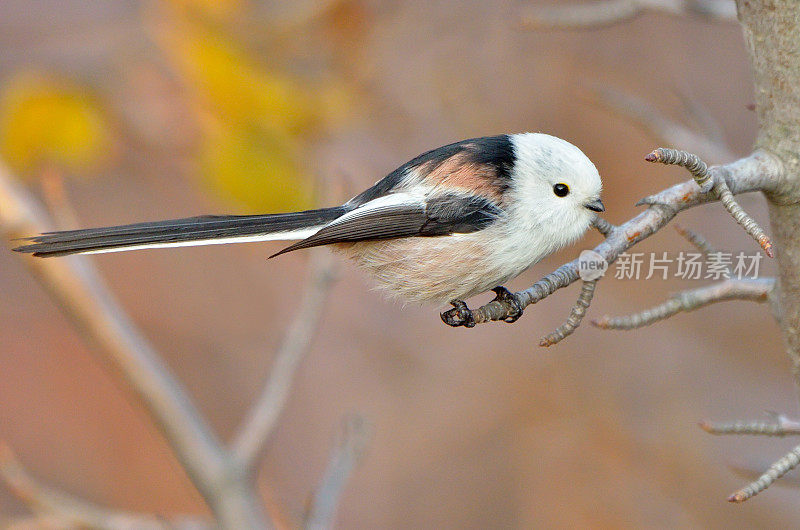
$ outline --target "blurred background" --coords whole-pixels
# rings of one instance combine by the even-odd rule
[[[539,4],[515,1],[401,2],[366,0],[96,2],[3,0],[0,4],[0,155],[16,176],[70,223],[85,227],[214,213],[276,212],[313,207],[323,186],[331,203],[348,197],[422,151],[466,137],[541,130],[579,145],[603,175],[607,220],[622,223],[637,212],[636,199],[689,177],[682,169],[648,166],[642,159],[660,140],[592,96],[597,86],[610,87],[646,101],[670,119],[691,124],[688,111],[699,105],[714,121],[733,155],[747,154],[756,129],[749,69],[738,23],[646,14],[621,25],[585,31],[523,30],[519,14]],[[402,306],[382,300],[358,271],[344,262],[312,349],[300,368],[289,403],[263,459],[260,488],[296,522],[326,465],[341,416],[358,411],[373,425],[369,449],[345,490],[336,521],[340,528],[791,527],[800,515],[790,478],[741,506],[724,502],[728,494],[750,480],[730,468],[762,470],[794,445],[788,440],[710,437],[695,426],[698,420],[757,419],[767,410],[796,414],[796,394],[776,324],[765,306],[732,301],[632,332],[602,331],[587,325],[551,349],[538,348],[538,338],[562,323],[579,291],[577,284],[530,308],[516,325],[493,323],[470,330],[444,327],[435,307]],[[34,475],[53,485],[105,505],[156,514],[205,513],[204,504],[143,409],[114,372],[109,371],[13,254],[0,251],[0,434]],[[259,392],[304,285],[308,253],[297,252],[266,262],[281,242],[113,254],[92,258],[131,315],[157,347],[218,433],[228,439]],[[614,280],[600,282],[589,318],[637,311],[699,281]],[[681,224],[699,230],[721,250],[754,252],[754,244],[717,204],[681,214]],[[508,285],[518,291],[601,239],[593,232]],[[637,247],[641,252],[689,250],[687,243],[669,228]],[[0,520],[24,514],[26,509],[0,484]],[[756,219],[767,221],[762,198],[746,195],[740,202]]]

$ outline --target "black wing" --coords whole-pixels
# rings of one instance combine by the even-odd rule
[[[369,203],[346,214],[321,229],[313,235],[282,250],[271,257],[295,250],[334,243],[349,242],[419,236],[441,236],[456,233],[468,233],[484,229],[495,221],[503,212],[487,198],[450,194],[435,197],[424,202],[411,200],[401,202],[405,194],[396,194],[397,202],[376,200],[373,205]]]
[[[465,156],[464,163],[472,163],[482,166],[495,175],[496,184],[502,189],[508,186],[515,159],[514,146],[508,134],[494,136],[475,138],[460,141],[425,152],[399,167],[378,182],[349,201],[346,206],[361,206],[368,202],[395,192],[402,191],[405,183],[414,184],[413,172],[423,167],[426,174],[434,174],[438,168],[459,155]]]

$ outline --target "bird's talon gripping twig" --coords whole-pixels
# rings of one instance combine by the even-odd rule
[[[452,327],[456,327],[463,326],[469,328],[473,328],[476,324],[472,312],[464,301],[460,300],[455,300],[450,303],[454,308],[443,312],[440,315],[443,322]]]
[[[523,307],[516,298],[509,290],[502,286],[498,286],[491,290],[496,293],[496,297],[491,301],[495,301],[508,305],[508,310],[507,314],[503,319],[504,322],[509,323],[514,323],[523,315]]]

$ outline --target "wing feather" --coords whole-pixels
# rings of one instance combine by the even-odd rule
[[[369,202],[330,223],[311,236],[282,250],[271,257],[300,249],[335,243],[387,239],[417,236],[441,236],[457,233],[468,233],[486,228],[501,215],[501,210],[487,198],[453,194],[442,195],[427,201],[410,195],[397,193],[384,196]]]

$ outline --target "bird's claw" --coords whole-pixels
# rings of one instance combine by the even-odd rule
[[[502,286],[498,286],[491,290],[496,293],[496,297],[491,301],[497,301],[508,306],[508,313],[503,319],[504,322],[509,323],[514,323],[523,315],[523,307],[516,298],[509,290]]]
[[[455,300],[450,303],[454,307],[440,314],[442,321],[452,327],[456,327],[463,326],[469,328],[473,328],[476,324],[473,313],[464,301],[460,300]],[[507,323],[514,323],[523,315],[523,306],[511,292],[501,285],[492,289],[496,296],[492,301],[502,303],[505,307],[506,311],[506,315],[502,320]]]
[[[463,326],[469,328],[473,328],[476,324],[472,312],[464,301],[459,300],[455,300],[450,303],[454,308],[443,312],[440,315],[443,322],[452,327],[456,327]]]

